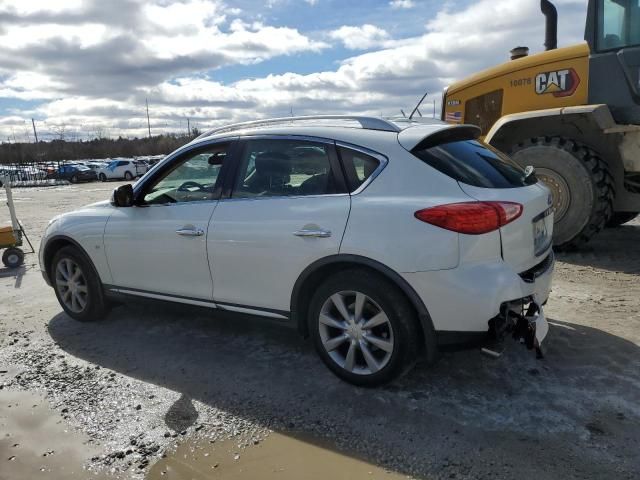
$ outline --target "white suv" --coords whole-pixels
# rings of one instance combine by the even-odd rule
[[[115,159],[97,170],[98,179],[103,182],[112,179],[122,179],[130,181],[144,172],[136,164],[135,160],[125,159]]]
[[[476,127],[383,120],[377,117],[323,117],[278,119],[235,125],[209,132],[168,156],[135,184],[118,187],[112,199],[54,218],[47,227],[40,249],[41,268],[46,281],[52,285],[63,309],[72,317],[85,322],[105,316],[112,299],[143,297],[286,320],[311,337],[322,360],[341,378],[359,385],[376,385],[390,380],[409,368],[421,354],[432,362],[440,349],[498,336],[508,324],[515,327],[531,347],[539,347],[548,329],[540,306],[548,299],[554,263],[551,245],[553,217],[549,190],[505,156],[476,140],[479,132]]]

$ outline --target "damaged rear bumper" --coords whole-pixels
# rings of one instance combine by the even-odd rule
[[[454,349],[481,345],[494,335],[491,324],[497,318],[502,318],[507,308],[513,308],[527,306],[534,301],[540,308],[541,315],[539,333],[548,330],[542,309],[550,294],[555,264],[554,252],[550,251],[539,263],[525,272],[515,272],[504,262],[480,263],[462,266],[455,269],[430,272],[421,272],[402,274],[421,297],[426,305],[434,325],[437,342],[440,349]]]

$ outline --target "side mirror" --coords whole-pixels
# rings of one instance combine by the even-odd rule
[[[111,201],[111,204],[117,207],[129,207],[133,206],[134,197],[133,188],[131,184],[127,184],[119,187],[114,190]]]

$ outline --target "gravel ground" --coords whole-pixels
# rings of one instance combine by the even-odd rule
[[[486,358],[476,350],[444,354],[435,366],[418,365],[412,373],[387,387],[373,390],[359,389],[338,381],[317,359],[309,343],[291,329],[264,320],[168,305],[143,303],[115,308],[104,322],[80,325],[62,313],[53,292],[40,277],[36,255],[28,256],[26,268],[15,272],[0,269],[0,417],[10,418],[11,394],[24,391],[40,396],[58,422],[82,437],[78,448],[86,447],[84,465],[88,472],[109,473],[118,478],[141,478],[157,460],[181,442],[234,438],[241,447],[257,444],[272,431],[296,437],[315,438],[335,449],[402,474],[421,478],[624,479],[640,478],[640,249],[640,223],[636,222],[601,234],[585,252],[560,255],[553,293],[546,310],[551,326],[544,361],[517,344],[508,342],[504,355],[497,360]],[[116,184],[94,184],[14,191],[17,213],[36,246],[50,216],[107,197]],[[21,433],[8,431],[0,442],[0,479],[9,478],[20,447],[13,453],[10,439]],[[56,438],[42,438],[44,448]],[[65,478],[52,471],[47,478]]]

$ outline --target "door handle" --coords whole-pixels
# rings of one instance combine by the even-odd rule
[[[187,228],[177,229],[176,232],[177,234],[183,236],[203,236],[204,234],[204,230],[200,229]]]
[[[305,237],[326,238],[331,237],[332,232],[328,230],[316,229],[304,229],[296,231],[292,234],[299,237]]]

